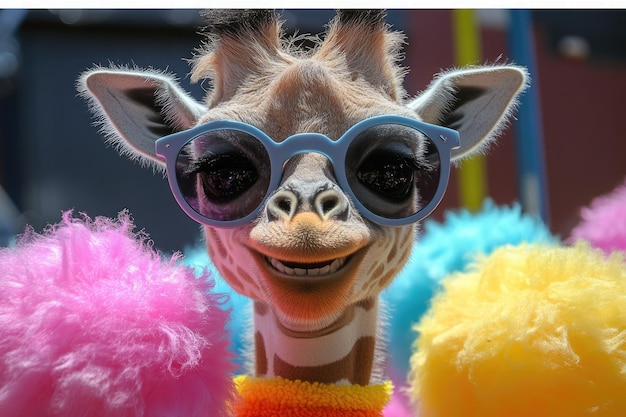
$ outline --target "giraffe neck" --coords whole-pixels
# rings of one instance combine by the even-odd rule
[[[329,326],[316,332],[294,332],[284,327],[277,319],[273,311],[264,303],[256,302],[254,306],[256,377],[280,377],[291,380],[299,380],[313,382],[367,385],[382,382],[381,365],[379,359],[382,355],[377,354],[380,342],[378,320],[379,300],[375,297],[349,306],[339,319]]]

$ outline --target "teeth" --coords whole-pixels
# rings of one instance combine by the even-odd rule
[[[332,273],[337,271],[343,264],[343,260],[337,259],[336,259],[331,263],[330,268],[330,272]]]
[[[268,258],[269,262],[274,268],[280,272],[288,275],[297,276],[320,276],[330,274],[335,272],[339,270],[346,262],[346,258],[339,258],[334,260],[330,263],[320,268],[313,268],[309,269],[301,268],[292,268],[285,265],[277,259],[273,258]]]

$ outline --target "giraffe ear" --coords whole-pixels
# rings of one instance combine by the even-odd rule
[[[486,149],[487,145],[500,134],[518,103],[518,95],[528,86],[528,74],[526,68],[509,65],[480,67],[451,71],[437,76],[425,92],[409,103],[408,107],[416,112],[425,122],[441,125],[457,130],[461,139],[461,148],[452,151],[452,159],[456,160],[475,152]]]
[[[163,166],[164,162],[155,155],[155,141],[161,137],[194,126],[200,115],[206,111],[205,107],[189,96],[178,84],[172,76],[153,71],[133,70],[118,68],[97,68],[83,73],[78,82],[78,89],[82,96],[90,102],[90,107],[98,119],[97,121],[106,137],[121,153],[145,163]]]

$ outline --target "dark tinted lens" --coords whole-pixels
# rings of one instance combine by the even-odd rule
[[[223,221],[230,221],[242,218],[254,211],[262,201],[268,189],[270,164],[266,149],[256,138],[246,133],[233,130],[217,130],[198,136],[184,146],[179,153],[176,163],[176,178],[184,198],[195,211],[208,218]]]
[[[426,137],[425,146],[425,150],[423,154],[423,161],[416,172],[415,185],[418,191],[419,199],[419,203],[418,207],[421,208],[428,204],[434,197],[438,188],[441,175],[441,162],[439,153],[435,144],[430,138]]]
[[[398,125],[378,125],[370,128],[360,133],[352,142],[347,152],[346,163],[346,175],[351,188],[357,199],[369,210],[383,217],[392,219],[405,218],[415,214],[432,200],[437,190],[440,178],[440,158],[436,147],[430,139],[415,129]]]

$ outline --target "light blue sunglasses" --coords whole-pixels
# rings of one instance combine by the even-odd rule
[[[256,127],[245,123],[232,121],[212,121],[193,128],[166,136],[156,141],[156,155],[165,159],[169,185],[176,200],[186,214],[199,223],[216,227],[237,227],[256,221],[266,200],[280,187],[284,164],[293,156],[303,153],[317,153],[326,157],[332,164],[337,183],[351,200],[362,216],[382,226],[401,226],[422,220],[435,209],[443,197],[449,180],[451,150],[460,147],[460,139],[457,131],[397,115],[385,115],[365,119],[355,124],[336,141],[320,133],[301,133],[293,135],[278,143]]]

